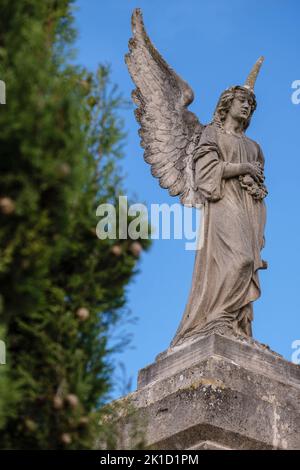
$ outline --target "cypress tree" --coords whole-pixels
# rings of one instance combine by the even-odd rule
[[[110,84],[109,67],[100,66],[95,75],[72,63],[72,45],[76,35],[73,25],[72,0],[2,0],[0,23],[0,78],[6,82],[6,104],[0,107],[0,264],[1,325],[5,327],[9,361],[6,374],[0,376],[0,407],[6,414],[0,422],[0,447],[10,449],[78,449],[91,448],[98,430],[97,410],[103,404],[112,385],[112,364],[108,339],[111,331],[126,312],[126,287],[136,270],[138,252],[136,243],[129,240],[98,240],[95,229],[97,224],[96,208],[102,202],[117,204],[118,196],[124,193],[123,183],[118,164],[125,135],[119,109],[126,104],[116,88]],[[144,239],[139,246],[147,250],[148,242]],[[7,390],[11,387],[17,390],[8,398]]]

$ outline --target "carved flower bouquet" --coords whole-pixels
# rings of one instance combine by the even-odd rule
[[[261,200],[267,196],[268,192],[266,187],[263,182],[265,178],[263,177],[262,176],[262,181],[256,181],[252,176],[248,175],[242,175],[238,177],[242,188],[248,192],[255,200]],[[260,162],[256,162],[252,164],[255,165],[261,169],[263,168]]]

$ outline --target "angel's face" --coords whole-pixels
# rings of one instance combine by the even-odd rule
[[[244,92],[240,90],[238,90],[235,94],[235,96],[230,107],[229,112],[232,118],[240,122],[241,121],[247,121],[250,115],[252,110],[253,100],[251,96],[246,92]]]

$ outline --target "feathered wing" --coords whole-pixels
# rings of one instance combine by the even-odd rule
[[[160,186],[167,189],[172,196],[179,196],[182,203],[186,205],[197,205],[202,203],[201,196],[196,190],[194,181],[193,152],[199,141],[203,128],[195,114],[187,109],[188,105],[192,103],[194,97],[192,89],[172,70],[152,44],[145,30],[140,9],[135,9],[132,16],[132,24],[133,36],[129,42],[129,52],[125,57],[130,74],[136,86],[131,96],[138,107],[134,112],[141,127],[139,133],[141,140],[141,144],[144,149],[144,160],[150,164],[152,174],[159,179]]]

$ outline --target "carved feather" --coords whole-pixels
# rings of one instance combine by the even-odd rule
[[[168,189],[171,196],[179,196],[183,204],[191,205],[202,204],[201,196],[197,193],[194,181],[194,172],[192,158],[193,153],[204,127],[193,113],[187,109],[194,99],[194,93],[187,83],[178,76],[165,61],[153,45],[145,30],[140,9],[135,9],[132,16],[132,28],[133,36],[129,41],[129,53],[124,57],[136,89],[132,93],[132,99],[138,107],[135,111],[135,116],[141,127],[139,133],[141,140],[141,146],[145,149],[144,156],[145,161],[151,165],[151,174],[158,178],[161,187]]]

